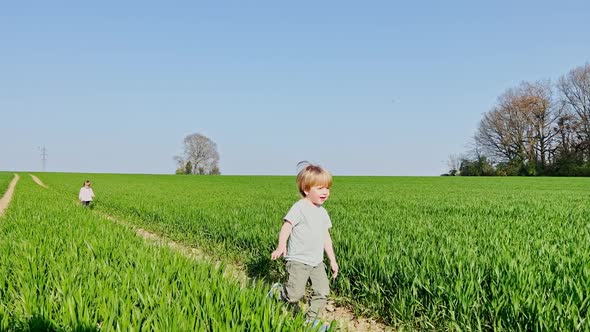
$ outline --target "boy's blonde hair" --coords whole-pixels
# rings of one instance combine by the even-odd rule
[[[302,167],[297,176],[297,181],[298,187],[300,194],[304,197],[306,196],[305,191],[309,191],[313,186],[331,187],[332,183],[332,175],[326,170],[320,166],[311,163],[307,161],[303,161],[298,163],[298,168]]]

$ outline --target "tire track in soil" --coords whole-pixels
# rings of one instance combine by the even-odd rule
[[[4,194],[2,198],[0,200],[0,217],[4,216],[5,211],[8,207],[12,199],[16,185],[19,179],[20,179],[19,175],[15,173],[14,176],[13,180],[11,181],[7,190]]]

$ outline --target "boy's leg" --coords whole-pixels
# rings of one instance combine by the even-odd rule
[[[326,272],[326,268],[324,263],[322,263],[317,266],[312,268],[310,275],[312,286],[313,291],[312,296],[310,303],[310,307],[307,313],[307,319],[317,319],[321,311],[327,303],[327,298],[329,294],[330,290],[329,285],[329,281]]]
[[[312,267],[302,263],[294,261],[287,261],[286,267],[288,274],[288,280],[286,284],[285,284],[283,297],[290,303],[295,303],[299,301],[305,294],[305,287],[309,278]]]

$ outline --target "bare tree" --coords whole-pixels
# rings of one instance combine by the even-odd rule
[[[177,167],[175,173],[178,174],[185,174],[185,162],[182,157],[183,156],[174,156],[173,158],[177,165]]]
[[[515,102],[516,98],[516,90],[510,89],[498,98],[498,105],[488,112],[484,114],[483,118],[480,122],[475,138],[476,145],[480,148],[481,152],[489,158],[498,161],[504,161],[513,160],[517,158],[524,159],[524,147],[523,143],[525,134],[525,124]]]
[[[578,128],[577,130],[578,123],[573,115],[569,113],[565,113],[557,120],[557,124],[554,130],[557,136],[557,149],[553,152],[554,156],[553,159],[560,158],[570,158],[574,154],[576,154],[582,150],[582,142],[579,135],[577,134]]]
[[[458,174],[460,169],[462,156],[455,154],[450,154],[448,157],[447,164],[448,170],[449,168],[449,173],[447,174],[454,176]]]
[[[175,157],[176,160],[180,160],[183,165],[191,164],[191,174],[209,174],[219,172],[219,156],[216,143],[209,138],[199,133],[187,135],[183,141],[184,147],[184,155]]]
[[[561,77],[557,85],[559,91],[561,92],[562,100],[568,111],[572,116],[570,122],[575,125],[577,135],[581,141],[580,146],[583,150],[583,157],[585,161],[590,160],[590,64],[575,68],[565,75]]]
[[[481,121],[475,138],[477,143],[482,149],[483,153],[492,160],[504,162],[537,163],[544,168],[555,146],[555,138],[557,134],[552,128],[562,113],[560,108],[556,107],[552,97],[550,81],[538,81],[533,83],[523,82],[516,88],[509,89],[498,98],[498,103],[492,110],[485,114]]]
[[[523,112],[528,123],[528,130],[526,138],[528,151],[527,156],[529,160],[533,160],[540,163],[541,167],[545,168],[549,158],[556,147],[556,142],[555,138],[557,134],[553,129],[557,122],[563,113],[563,107],[554,102],[552,89],[550,81],[538,81],[533,83],[526,82],[520,85],[519,109]]]
[[[493,165],[494,161],[483,154],[482,147],[475,135],[472,141],[467,144],[468,151],[466,155],[460,156],[459,163],[459,175],[464,176],[486,176],[495,175],[495,171]]]

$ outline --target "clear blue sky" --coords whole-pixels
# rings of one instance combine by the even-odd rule
[[[483,114],[493,106],[498,95],[524,80],[555,79],[590,60],[590,1],[580,1],[403,1],[230,1],[187,2],[117,1],[79,2],[43,1],[4,1],[0,3],[0,170],[41,170],[39,146],[45,146],[48,152],[47,171],[143,173],[172,173],[176,167],[172,157],[182,151],[182,139],[195,131],[209,136],[218,144],[223,174],[294,174],[296,163],[304,159],[320,163],[337,175],[437,175],[445,171],[449,153],[463,153]]]

